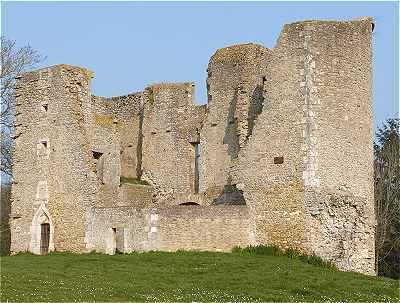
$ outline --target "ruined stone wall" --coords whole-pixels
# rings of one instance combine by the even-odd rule
[[[88,222],[91,222],[88,232],[89,245],[88,250],[94,250],[109,253],[114,253],[116,235],[122,233],[124,252],[156,250],[173,251],[180,249],[190,249],[217,251],[228,251],[235,246],[248,246],[252,235],[247,208],[246,206],[172,206],[167,208],[147,209],[136,209],[132,207],[108,208],[96,208],[87,213]]]
[[[92,205],[92,194],[95,190],[95,177],[91,167],[89,130],[91,123],[90,83],[91,73],[85,69],[63,65],[58,65],[33,72],[22,74],[17,81],[16,100],[17,109],[16,118],[14,163],[13,178],[11,228],[12,236],[11,251],[16,252],[29,250],[39,254],[40,244],[40,223],[50,223],[50,249],[80,251],[85,248],[85,226],[84,215],[86,208]]]
[[[231,186],[231,177],[229,171],[234,165],[240,149],[244,146],[252,132],[257,115],[261,112],[263,100],[262,89],[266,73],[266,64],[269,56],[268,51],[265,47],[254,44],[244,44],[220,49],[212,56],[208,68],[207,88],[208,92],[208,102],[207,115],[201,131],[201,163],[202,169],[200,179],[200,191],[205,193],[210,200],[218,200],[225,186]]]
[[[113,98],[90,96],[90,72],[82,68],[60,65],[24,74],[18,79],[16,96],[17,118],[15,134],[16,142],[11,218],[12,252],[30,250],[37,253],[40,245],[40,223],[50,223],[50,249],[79,251],[96,249],[110,253],[117,247],[125,251],[158,249],[162,250],[191,249],[227,250],[235,245],[272,244],[316,254],[337,264],[340,269],[374,274],[374,238],[372,120],[372,73],[371,18],[349,21],[306,21],[285,25],[275,47],[271,51],[257,44],[236,45],[218,50],[212,57],[208,69],[208,106],[194,105],[194,87],[192,83],[158,84],[150,86],[142,92]],[[176,206],[188,202],[195,202],[205,207]],[[200,144],[200,156],[196,161],[195,148]],[[195,165],[199,175],[197,191]]]
[[[254,218],[257,243],[262,244],[266,243],[278,245],[284,248],[292,247],[299,249],[306,249],[304,197],[304,189],[302,180],[303,160],[301,145],[303,141],[302,134],[304,128],[302,123],[304,102],[302,98],[300,84],[302,80],[301,70],[303,66],[301,60],[303,53],[303,42],[296,29],[285,26],[281,34],[277,45],[271,52],[266,65],[266,81],[264,81],[263,92],[264,99],[262,111],[257,118],[252,135],[249,137],[247,145],[239,152],[237,169],[232,171],[233,179],[243,191],[244,196]]]
[[[124,96],[108,98],[100,97],[94,97],[94,101],[96,104],[96,114],[108,116],[118,131],[118,137],[120,148],[121,172],[121,176],[132,178],[140,178],[141,162],[141,131],[143,115],[143,105],[144,99],[142,91]],[[111,127],[110,123],[105,123],[105,127]],[[100,118],[99,120],[99,126],[103,125]]]
[[[193,103],[194,93],[194,83],[178,83],[176,84],[160,84],[151,86],[146,89],[147,101],[144,106],[143,129],[142,167],[143,171],[142,178],[155,187],[156,199],[160,205],[190,202],[197,202],[198,198],[195,193],[194,187],[195,166],[195,145],[199,140],[198,135],[204,113],[204,106],[197,106]]]
[[[99,185],[99,189],[96,200],[96,205],[100,207],[111,207],[117,205],[124,205],[133,201],[123,200],[126,196],[125,191],[121,191],[120,184],[121,177],[133,180],[140,178],[141,168],[141,151],[142,93],[136,93],[131,95],[109,98],[92,96],[93,109],[92,146],[93,150],[100,159],[93,159],[96,163]]]

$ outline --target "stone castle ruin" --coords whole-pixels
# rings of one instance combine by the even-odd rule
[[[207,72],[208,104],[199,106],[194,103],[195,88],[193,83],[166,83],[151,85],[140,92],[124,96],[108,98],[91,95],[90,84],[93,74],[86,69],[67,65],[58,65],[22,74],[17,80],[14,174],[10,223],[12,252],[30,251],[36,254],[44,254],[52,250],[80,252],[98,251],[107,253],[158,250],[173,251],[179,249],[228,251],[235,246],[269,244],[315,254],[333,262],[341,269],[374,274],[374,235],[375,221],[373,199],[372,46],[372,18],[364,18],[350,21],[306,21],[285,25],[273,50],[251,43],[218,49],[210,60]]]

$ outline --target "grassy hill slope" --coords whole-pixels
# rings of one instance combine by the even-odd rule
[[[145,301],[216,301],[220,302],[235,301],[332,301],[346,301],[369,302],[373,301],[398,302],[398,281],[385,278],[371,277],[349,272],[341,272],[317,266],[283,256],[255,255],[236,253],[186,252],[168,253],[164,252],[149,252],[109,256],[95,253],[87,254],[53,253],[47,256],[38,256],[23,254],[1,258],[1,302],[35,301],[58,302],[79,302],[83,301],[110,302]]]

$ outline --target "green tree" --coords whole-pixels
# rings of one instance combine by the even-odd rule
[[[378,130],[376,134],[376,142],[374,143],[375,159],[374,163],[375,181],[375,211],[377,220],[376,233],[376,254],[378,275],[382,275],[396,278],[400,278],[400,271],[399,267],[400,257],[400,171],[399,160],[400,156],[399,151],[399,119],[388,119]]]
[[[3,36],[1,37],[0,80],[1,84],[0,91],[0,115],[1,137],[1,173],[11,176],[12,164],[12,157],[13,141],[11,136],[15,115],[15,94],[16,76],[30,69],[43,60],[44,58],[40,53],[29,46],[17,47],[16,42]]]

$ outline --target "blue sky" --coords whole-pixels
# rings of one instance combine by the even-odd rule
[[[142,90],[146,85],[159,82],[172,82],[195,81],[197,88],[197,103],[206,103],[206,70],[209,58],[219,48],[238,43],[256,42],[270,48],[274,46],[284,23],[288,23],[305,19],[350,19],[362,16],[374,16],[376,25],[374,32],[374,97],[375,123],[380,124],[384,119],[398,115],[399,98],[398,85],[399,80],[398,67],[399,27],[398,2],[169,2],[2,2],[1,23],[2,34],[17,41],[19,45],[29,44],[48,57],[42,66],[64,63],[86,67],[96,72],[92,87],[94,95],[108,96],[121,95]]]

